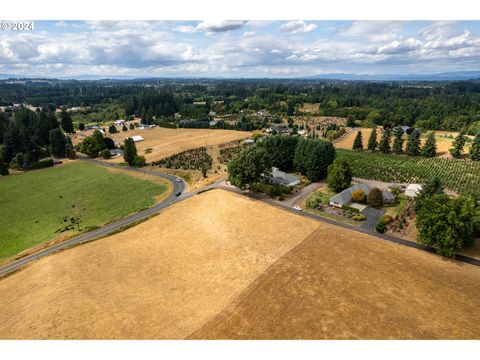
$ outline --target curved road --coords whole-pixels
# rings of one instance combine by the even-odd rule
[[[183,180],[179,182],[175,176],[141,168],[136,168],[125,166],[121,166],[108,162],[86,158],[81,158],[82,160],[97,164],[102,166],[113,167],[160,177],[170,181],[173,185],[173,191],[165,200],[148,209],[139,212],[117,221],[108,224],[101,228],[77,236],[58,244],[24,257],[0,268],[0,278],[19,269],[30,262],[67,248],[105,236],[124,227],[145,219],[157,213],[161,210],[173,204],[193,196],[199,192],[218,188],[230,191],[258,200],[262,201],[271,205],[299,215],[345,228],[351,230],[371,235],[383,240],[429,252],[435,252],[433,248],[409,241],[390,235],[378,233],[365,229],[341,223],[306,212],[295,210],[291,204],[282,203],[258,194],[246,192],[234,187],[226,186],[222,179],[196,192],[190,193],[184,193],[185,187]],[[456,254],[455,260],[473,265],[480,266],[480,260],[473,258]],[[179,196],[174,195],[178,192],[182,194]]]
[[[192,195],[188,194],[181,196],[176,196],[177,191],[183,194],[185,189],[185,185],[183,181],[178,182],[176,177],[171,175],[140,168],[136,168],[125,166],[120,166],[112,163],[86,158],[80,158],[81,160],[97,164],[103,166],[119,168],[160,177],[169,181],[173,184],[173,192],[163,201],[156,204],[152,207],[106,225],[98,229],[74,237],[70,239],[39,251],[33,254],[26,256],[0,268],[0,278],[19,269],[30,262],[67,248],[102,237],[129,225],[149,217],[157,213],[161,210]]]

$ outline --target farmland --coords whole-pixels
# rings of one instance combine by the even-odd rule
[[[62,216],[79,216],[82,221],[81,228],[96,227],[153,205],[159,196],[165,195],[168,185],[161,180],[149,181],[132,176],[128,172],[121,170],[111,171],[98,166],[77,161],[73,163],[43,170],[29,172],[0,179],[0,192],[2,196],[0,207],[0,259],[5,259],[33,246],[37,246],[55,238],[74,235],[75,231],[70,231],[60,234],[55,231],[62,225]]]
[[[1,309],[0,338],[97,339],[123,339],[242,338],[256,339],[435,338],[478,338],[480,331],[478,309],[480,305],[480,268],[445,260],[431,254],[385,242],[369,236],[295,215],[245,197],[222,190],[212,190],[176,204],[154,217],[134,227],[101,240],[76,247],[40,260],[23,270],[0,281],[0,302],[5,305]]]
[[[437,155],[439,156],[450,157],[449,150],[452,146],[454,137],[458,136],[458,132],[446,131],[436,131],[435,134],[437,150]],[[373,129],[371,128],[355,128],[347,135],[340,140],[335,143],[336,148],[352,150],[353,143],[358,131],[362,131],[363,143],[365,149],[370,135]],[[377,132],[377,141],[380,142],[382,135],[382,129],[378,127]],[[426,140],[426,133],[422,133],[421,138],[421,144],[423,145]],[[468,142],[464,149],[464,153],[468,153]],[[407,136],[405,136],[404,149],[405,149],[407,140]],[[391,143],[393,144],[393,137],[392,135]]]
[[[42,259],[16,274],[0,281],[0,302],[4,305],[0,311],[0,338],[90,338],[175,339],[184,338],[222,311],[242,291],[273,263],[317,228],[317,223],[226,191],[217,190],[207,192],[173,206],[157,216],[121,233]]]
[[[480,315],[478,311],[480,290],[478,283],[480,272],[478,267],[460,265],[451,261],[447,261],[430,254],[380,241],[367,235],[350,232],[333,226],[322,224],[320,228],[311,235],[299,246],[280,259],[253,283],[222,313],[191,336],[196,339],[455,339],[477,339],[480,335]]]
[[[146,140],[136,143],[138,154],[146,157],[147,162],[157,161],[169,156],[194,148],[205,147],[221,144],[236,140],[243,139],[250,137],[251,133],[229,130],[199,129],[171,129],[158,127],[152,129],[127,131],[118,133],[111,136],[113,139],[122,143],[126,137],[137,135],[141,136]],[[111,160],[119,162],[124,160],[121,158]],[[147,148],[152,150],[146,152]]]
[[[411,183],[422,182],[432,176],[438,176],[446,188],[461,193],[480,193],[480,162],[442,158],[432,158],[404,156],[389,154],[376,154],[363,151],[356,151],[337,149],[337,157],[345,159],[350,163],[354,176],[367,179],[377,180],[385,182],[390,182]]]

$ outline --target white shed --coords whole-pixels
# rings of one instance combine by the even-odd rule
[[[139,135],[136,135],[131,137],[135,143],[136,142],[144,141],[144,138],[143,137]]]
[[[415,198],[420,192],[422,190],[422,186],[419,184],[410,184],[405,190],[405,195],[409,197]]]

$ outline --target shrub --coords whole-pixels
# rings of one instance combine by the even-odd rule
[[[386,229],[386,224],[384,220],[382,220],[384,219],[380,220],[378,224],[375,226],[375,230],[380,233],[384,233]]]
[[[353,216],[352,215],[352,219],[358,221],[362,221],[366,219],[367,218],[363,215],[361,214],[357,214]]]
[[[125,124],[122,126],[122,131],[125,131],[123,132],[128,131],[128,129]]]
[[[283,198],[290,194],[292,190],[291,187],[286,186],[282,185],[277,185],[261,183],[255,183],[252,188],[254,191],[261,192],[272,198],[277,197]]]
[[[307,206],[308,207],[314,209],[318,207],[319,203],[320,202],[316,199],[309,199],[306,204]]]
[[[135,156],[134,160],[133,161],[132,165],[136,167],[140,167],[145,166],[146,162],[146,160],[144,156]]]
[[[367,202],[370,206],[375,207],[381,207],[383,204],[383,198],[381,190],[377,188],[373,188],[369,193],[367,197]]]
[[[352,201],[354,202],[361,203],[365,203],[366,201],[366,197],[365,193],[362,189],[358,189],[352,192]]]
[[[51,167],[55,164],[54,163],[53,159],[46,159],[48,160],[44,160],[36,162],[31,164],[31,168],[34,169],[40,169],[44,168]]]
[[[392,220],[393,222],[393,217],[389,215],[385,215],[384,217],[383,215],[383,221],[386,223],[384,224],[389,224]]]
[[[110,150],[115,149],[115,143],[113,139],[106,137],[104,139],[104,143],[106,147],[106,148]]]
[[[100,152],[100,156],[105,159],[109,159],[111,158],[111,154],[109,150],[108,149],[104,149]]]
[[[132,130],[134,130],[135,127],[133,123],[130,123],[129,125],[129,129]]]
[[[342,208],[343,209],[347,211],[356,212],[354,213],[359,213],[359,209],[346,205],[343,205]]]

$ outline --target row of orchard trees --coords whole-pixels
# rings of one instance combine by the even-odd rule
[[[375,127],[370,134],[367,144],[367,150],[372,152],[378,150],[384,154],[392,153],[400,155],[405,153],[406,155],[415,156],[435,157],[437,148],[436,143],[435,132],[430,132],[423,146],[421,147],[420,132],[414,129],[408,136],[404,153],[404,134],[403,130],[399,128],[394,130],[384,129],[380,141],[377,140],[377,130]],[[453,142],[452,147],[449,151],[453,158],[460,158],[463,152],[467,139],[465,132],[460,132]],[[480,161],[480,133],[478,133],[473,140],[470,150],[470,158],[475,161]],[[362,131],[358,131],[353,143],[352,150],[364,150]]]
[[[73,133],[73,125],[69,114],[63,111],[61,115],[61,122],[58,121],[54,113],[45,109],[35,112],[25,108],[21,108],[13,113],[8,113],[0,112],[0,166],[2,175],[8,175],[8,168],[13,168],[21,170],[29,170],[41,158],[51,155],[57,157],[75,157],[75,152],[70,138],[66,134]]]
[[[296,171],[304,175],[311,181],[317,181],[322,178],[326,177],[328,166],[335,160],[335,150],[331,142],[323,141],[317,139],[307,138],[307,139],[289,135],[275,135],[269,137],[263,138],[262,141],[257,141],[255,145],[247,147],[240,152],[228,165],[229,180],[232,184],[241,188],[259,183],[268,183],[270,180],[272,167],[276,167],[284,171],[289,172]]]

